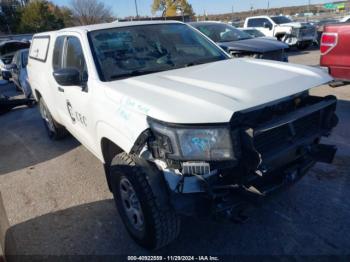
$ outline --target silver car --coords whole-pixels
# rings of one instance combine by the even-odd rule
[[[27,98],[31,98],[32,92],[30,85],[28,81],[27,67],[28,61],[29,49],[23,49],[16,52],[13,58],[11,68],[11,72],[13,81],[16,86],[17,89],[22,91]]]

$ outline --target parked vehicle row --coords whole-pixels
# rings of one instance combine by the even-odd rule
[[[104,164],[108,186],[113,194],[120,215],[130,236],[139,244],[150,249],[160,248],[172,242],[180,232],[180,215],[195,216],[224,220],[242,220],[242,212],[245,207],[301,179],[316,162],[332,162],[336,150],[334,146],[322,144],[321,138],[329,135],[338,122],[335,113],[337,100],[334,96],[318,97],[309,94],[310,89],[329,82],[333,79],[324,71],[316,68],[273,61],[242,58],[233,59],[210,39],[189,25],[171,21],[147,21],[103,24],[72,28],[35,35],[29,52],[28,75],[35,99],[39,102],[41,115],[50,139],[61,139],[68,131],[74,136]],[[210,35],[217,43],[222,38],[232,40],[234,33],[230,28],[221,32],[218,39]]]
[[[207,36],[235,58],[243,57],[247,57],[280,61],[288,62],[288,57],[286,51],[289,47],[289,46],[279,41],[262,37],[254,37],[242,31],[224,23],[212,22],[196,22],[189,24],[194,27]]]
[[[244,28],[254,28],[262,32],[265,36],[275,37],[279,40],[284,42],[290,46],[295,46],[300,49],[305,49],[311,45],[315,40],[317,35],[315,26],[311,25],[310,23],[306,23],[294,22],[289,18],[285,16],[256,16],[252,17],[247,17],[244,24]]]

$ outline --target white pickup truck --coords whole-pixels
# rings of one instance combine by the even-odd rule
[[[176,238],[179,232],[180,215],[204,216],[238,221],[243,219],[242,212],[244,208],[274,191],[297,181],[318,161],[332,162],[336,149],[332,146],[321,144],[321,137],[328,136],[337,123],[335,97],[317,97],[309,95],[309,89],[331,81],[331,76],[316,68],[254,59],[233,59],[208,38],[195,29],[183,23],[170,21],[162,22],[161,21],[113,23],[72,28],[35,35],[30,49],[28,69],[29,79],[49,136],[53,139],[60,139],[69,131],[104,164],[109,187],[114,195],[119,213],[129,233],[136,242],[147,248],[154,249],[166,245]]]
[[[247,17],[244,24],[244,28],[254,28],[258,30],[268,37],[275,37],[279,40],[284,42],[290,46],[295,46],[300,49],[305,49],[311,45],[317,38],[317,32],[316,27],[308,23],[293,22],[292,20],[285,16],[256,16],[252,17]]]

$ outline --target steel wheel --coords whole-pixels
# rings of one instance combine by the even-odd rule
[[[140,202],[133,187],[128,179],[124,177],[124,178],[121,179],[120,184],[120,194],[122,203],[126,213],[128,219],[130,223],[136,230],[143,231],[144,229],[144,215],[141,206]]]

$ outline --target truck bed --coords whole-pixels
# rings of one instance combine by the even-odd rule
[[[350,48],[349,50],[350,42],[350,23],[343,23],[341,24],[334,24],[325,26],[324,33],[321,40],[321,59],[320,64],[324,67],[328,67],[330,73],[335,79],[345,81],[350,81]]]

